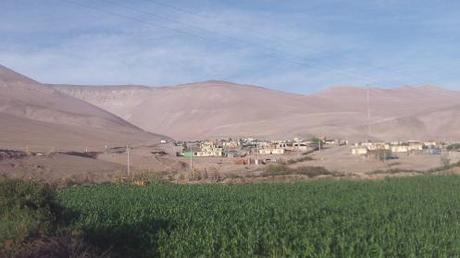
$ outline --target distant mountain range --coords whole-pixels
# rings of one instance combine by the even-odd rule
[[[460,139],[460,92],[448,90],[433,86],[411,87],[407,86],[393,89],[342,87],[331,88],[319,93],[310,95],[300,95],[271,90],[265,88],[219,81],[208,81],[169,87],[117,86],[104,87],[100,86],[84,86],[52,85],[55,89],[95,105],[119,116],[143,129],[181,139],[193,139],[222,136],[295,137],[324,136],[346,138],[354,140],[378,139],[385,140],[405,140],[410,139],[423,140],[434,139],[445,140]],[[369,120],[368,115],[367,94],[369,94]]]
[[[346,138],[363,141],[367,139],[396,140],[414,139],[423,140],[433,139],[446,140],[460,139],[460,92],[448,90],[432,86],[411,87],[407,86],[392,89],[345,87],[334,87],[315,94],[307,95],[292,94],[249,85],[242,85],[220,81],[208,81],[168,87],[120,86],[87,86],[51,85],[54,89],[85,101],[117,115],[137,126],[149,131],[167,135],[179,139],[194,139],[221,136],[295,137],[324,136]],[[368,115],[367,94],[369,94],[369,120]]]
[[[460,140],[460,92],[432,86],[411,87],[407,86],[392,89],[345,87],[335,87],[310,95],[292,94],[249,85],[242,85],[221,81],[209,81],[168,87],[44,85],[0,66],[0,115],[1,121],[0,134],[2,141],[19,142],[46,142],[50,143],[57,142],[69,144],[76,142],[83,144],[116,141],[123,144],[129,142],[157,141],[166,135],[176,139],[199,139],[223,136],[227,137],[252,136],[268,138],[321,136],[345,138],[357,141],[369,138],[385,140],[427,140],[431,139],[448,140]],[[369,95],[369,120],[368,115],[367,95]]]

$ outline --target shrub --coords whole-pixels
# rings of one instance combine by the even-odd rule
[[[451,151],[455,151],[460,150],[460,144],[458,143],[454,144],[451,144],[447,146],[447,150]]]
[[[18,180],[2,179],[0,182],[0,250],[6,248],[12,247],[30,238],[49,234],[52,230],[57,219],[58,209],[55,200],[55,193],[53,189],[46,185],[35,182],[26,182]]]
[[[305,175],[311,178],[314,177],[322,175],[334,175],[334,173],[330,172],[330,171],[323,167],[311,166],[304,166],[295,169],[295,174],[304,175]]]
[[[295,159],[291,159],[287,160],[287,164],[294,164],[300,162],[315,160],[312,157],[308,156],[304,155],[306,156],[304,156],[300,158]]]
[[[266,170],[262,173],[262,176],[269,176],[292,175],[302,175],[307,176],[311,178],[322,175],[335,175],[335,174],[323,167],[311,166],[304,166],[296,168],[291,168],[287,166],[283,165],[270,165],[272,166],[268,166]]]

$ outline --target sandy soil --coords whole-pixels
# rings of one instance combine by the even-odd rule
[[[337,171],[349,174],[366,174],[380,170],[384,171],[392,169],[411,170],[415,170],[419,171],[426,170],[442,166],[441,155],[413,154],[409,155],[405,154],[398,155],[398,159],[393,160],[381,161],[374,157],[368,157],[370,158],[352,155],[349,146],[342,146],[340,147],[334,147],[317,152],[316,152],[310,156],[315,160],[295,164],[295,167],[304,166],[320,166],[332,171]]]
[[[124,167],[117,164],[95,159],[80,157],[71,155],[57,154],[38,156],[29,156],[19,159],[8,159],[0,161],[0,175],[16,178],[29,179],[39,179],[50,182],[63,181],[93,181],[97,182],[110,181],[117,176],[124,173]]]
[[[195,157],[193,160],[173,155],[169,145],[157,145],[149,146],[139,146],[130,150],[130,160],[131,176],[141,175],[158,179],[183,183],[214,182],[245,183],[267,181],[293,181],[313,178],[303,175],[297,175],[279,176],[275,178],[263,176],[264,171],[270,164],[262,165],[242,164],[241,160],[269,158],[278,162],[273,164],[286,164],[289,168],[308,167],[324,167],[335,175],[319,175],[314,178],[335,177],[341,178],[376,179],[391,176],[418,174],[417,171],[424,171],[442,166],[441,156],[420,154],[414,155],[400,155],[398,159],[383,162],[373,157],[366,158],[352,155],[348,146],[332,147],[309,155],[313,160],[297,162],[290,164],[288,160],[296,160],[306,157],[299,153],[292,153],[285,155],[258,155],[242,158]],[[93,181],[97,182],[112,181],[128,176],[127,171],[127,149],[121,148],[98,154],[96,158],[89,158],[60,153],[38,156],[29,156],[0,160],[0,175],[4,175],[18,178],[36,178],[48,181],[58,182],[73,181],[78,182]],[[451,173],[458,173],[459,171],[452,169]]]
[[[401,87],[392,89],[347,87],[333,87],[314,94],[307,95],[293,94],[252,86],[220,81],[208,81],[176,86],[164,87],[114,86],[110,87],[61,85],[52,87],[64,93],[78,98],[110,112],[145,130],[166,135],[176,139],[202,139],[219,136],[255,136],[271,138],[322,135],[352,140],[363,141],[367,138],[367,118],[366,99],[369,92],[372,125],[371,138],[390,140],[403,139],[425,140],[429,138],[441,140],[452,139],[460,139],[459,126],[460,110],[459,106],[460,92],[434,87]]]
[[[87,147],[104,149],[105,145],[114,146],[139,143],[158,142],[166,137],[147,132],[131,124],[117,116],[81,100],[64,94],[0,65],[0,148],[6,148],[33,149],[30,151],[70,150],[81,149]]]

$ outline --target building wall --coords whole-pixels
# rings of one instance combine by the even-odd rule
[[[267,148],[263,149],[259,149],[259,154],[267,155],[274,154],[284,154],[284,149],[280,148]]]
[[[391,146],[391,152],[398,153],[404,153],[409,151],[409,147],[407,146]]]
[[[353,148],[352,150],[352,154],[355,155],[366,155],[368,152],[367,148]]]

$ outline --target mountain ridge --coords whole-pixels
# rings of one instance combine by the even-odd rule
[[[74,86],[51,86],[67,93],[99,106],[116,114],[146,130],[164,133],[168,132],[175,137],[187,139],[220,136],[265,136],[324,135],[336,137],[367,138],[367,102],[366,93],[370,91],[371,124],[384,120],[391,121],[449,108],[460,102],[460,92],[448,90],[437,86],[403,86],[396,88],[370,88],[350,86],[337,86],[312,94],[298,94],[279,91],[258,86],[244,85],[220,81],[206,81],[204,82],[183,84],[176,86],[165,86],[157,88],[142,88],[142,94],[132,87],[129,97],[119,92],[128,88],[119,89],[118,96],[116,87],[111,87],[112,93],[100,86],[85,89],[99,92],[101,99],[116,99],[118,108],[111,103],[102,101],[93,96],[87,96],[83,90],[76,94]],[[165,108],[148,102],[161,102],[165,105],[187,101],[189,105],[179,105],[180,109],[175,107]],[[394,134],[376,134],[375,137],[386,139],[409,135],[408,133]],[[149,111],[151,116],[139,116],[139,113]],[[422,132],[428,137],[439,137],[428,132]],[[159,122],[152,122],[156,117]],[[132,103],[124,107],[124,103]],[[173,92],[178,96],[172,97]],[[414,121],[414,128],[418,126]]]
[[[50,123],[63,123],[70,126],[88,125],[98,129],[110,128],[112,124],[126,133],[131,130],[141,130],[170,136],[177,139],[199,139],[223,136],[288,137],[299,136],[303,137],[323,136],[361,140],[369,138],[390,140],[414,136],[421,139],[450,137],[460,139],[460,134],[453,120],[460,119],[460,112],[455,111],[460,103],[460,92],[430,85],[414,86],[403,86],[395,88],[340,86],[333,87],[311,94],[297,94],[255,86],[215,80],[171,86],[151,87],[139,85],[84,86],[74,85],[42,84],[6,68],[1,70],[1,74],[7,79],[0,80],[0,86],[8,85],[14,94],[10,96],[5,90],[0,96],[0,112]],[[373,128],[372,135],[367,135],[369,125]],[[44,96],[37,99],[35,91],[39,92]],[[59,115],[63,112],[67,112],[64,117]],[[58,113],[53,113],[56,106]],[[370,119],[366,118],[369,111]]]
[[[56,145],[66,148],[72,144],[68,139],[78,139],[72,145],[84,145],[97,144],[101,146],[105,144],[124,144],[138,142],[142,142],[145,137],[147,142],[149,138],[158,141],[161,136],[147,132],[111,113],[101,108],[47,86],[3,66],[0,66],[0,85],[2,89],[0,93],[0,114],[5,122],[0,129],[0,135],[3,142],[13,138],[17,139],[16,143],[23,145],[29,144],[40,145]],[[38,132],[37,127],[49,133]],[[15,132],[20,132],[21,137],[16,137]],[[10,121],[10,125],[6,126],[6,121]],[[75,133],[81,136],[75,137]]]

